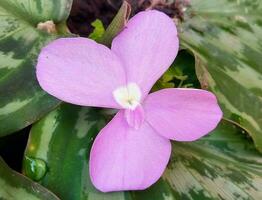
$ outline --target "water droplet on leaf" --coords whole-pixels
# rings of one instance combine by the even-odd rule
[[[24,165],[24,171],[25,175],[34,180],[37,181],[41,180],[45,175],[47,170],[47,166],[46,162],[41,159],[25,156]]]

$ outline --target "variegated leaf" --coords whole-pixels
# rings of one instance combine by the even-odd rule
[[[71,8],[72,0],[58,0],[54,1],[50,0],[1,0],[0,5],[0,78],[0,137],[18,130],[30,124],[58,105],[59,101],[48,95],[39,87],[35,77],[35,72],[34,67],[38,53],[43,46],[52,40],[58,37]],[[49,22],[42,24],[47,21]]]
[[[161,179],[149,189],[144,191],[111,193],[103,193],[99,192],[92,186],[88,172],[89,152],[93,141],[100,128],[104,126],[106,120],[103,116],[109,116],[104,112],[111,112],[108,110],[102,110],[86,108],[63,104],[33,126],[25,154],[24,163],[24,171],[26,175],[39,182],[51,190],[62,199],[67,200],[99,200],[103,199],[116,200],[150,200],[154,199],[159,200],[167,200],[224,199],[230,199],[234,200],[245,199],[258,199],[262,198],[262,158],[254,148],[251,141],[246,138],[246,134],[240,129],[234,125],[226,121],[222,121],[218,128],[208,136],[196,142],[188,143],[184,143],[174,142],[172,156],[169,165]]]
[[[26,177],[21,174],[18,173],[9,168],[1,157],[0,158],[0,199],[3,200],[54,200],[58,200],[60,199],[39,184],[32,181]]]
[[[193,0],[189,8],[185,11],[185,20],[179,26],[182,46],[192,51],[195,55],[197,61],[196,66],[199,78],[203,87],[212,90],[217,96],[226,118],[232,120],[242,126],[252,137],[258,150],[262,153],[262,69],[261,65],[262,61],[262,25],[262,0]]]

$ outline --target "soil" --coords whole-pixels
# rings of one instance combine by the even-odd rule
[[[74,0],[70,16],[67,22],[69,28],[72,33],[77,34],[81,36],[86,37],[94,30],[91,24],[95,19],[100,19],[103,23],[106,28],[115,16],[123,1],[124,0]],[[140,11],[148,9],[156,9],[162,11],[171,17],[174,18],[174,17],[180,20],[183,20],[183,15],[181,10],[182,6],[185,6],[189,4],[189,0],[172,0],[174,1],[166,0],[126,0],[130,4],[132,8],[132,15],[133,15]]]

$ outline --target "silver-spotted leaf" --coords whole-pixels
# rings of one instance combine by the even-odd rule
[[[212,90],[217,96],[226,118],[234,121],[246,129],[253,139],[258,150],[262,153],[262,66],[261,68],[262,58],[261,54],[262,50],[262,0],[194,0],[186,11],[184,21],[179,26],[180,32],[179,34],[182,46],[192,51],[195,55],[197,61],[196,64],[198,75],[203,87]]]
[[[37,56],[41,48],[49,42],[58,37],[60,24],[64,23],[70,11],[72,0],[11,0],[1,0],[0,3],[0,75],[0,136],[4,136],[20,129],[30,124],[38,119],[59,104],[58,100],[50,96],[40,89],[35,77],[35,65]],[[48,32],[53,34],[45,33]]]
[[[59,200],[59,198],[39,184],[32,181],[28,178],[16,172],[9,168],[1,157],[0,158],[0,199],[3,200]]]
[[[88,166],[90,149],[93,141],[97,133],[105,124],[109,115],[105,113],[110,111],[90,108],[84,108],[67,104],[63,104],[34,125],[31,130],[29,141],[26,149],[25,156],[24,169],[28,167],[31,163],[26,158],[45,161],[47,167],[47,171],[44,177],[39,182],[51,190],[62,199],[67,200],[100,200],[104,199],[115,200],[152,200],[199,199],[203,200],[208,199],[258,199],[262,198],[262,157],[254,148],[251,141],[246,138],[246,134],[242,133],[243,130],[226,121],[222,121],[218,127],[211,134],[196,142],[188,143],[184,143],[174,142],[172,156],[169,164],[162,178],[148,190],[136,192],[100,193],[92,185],[90,181]],[[34,179],[37,174],[28,173],[27,175]]]

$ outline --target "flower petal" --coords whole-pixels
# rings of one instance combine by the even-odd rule
[[[116,55],[111,50],[106,47],[86,38],[62,38],[52,42],[42,49],[38,59],[37,67],[37,78],[42,88],[52,95],[64,101],[78,105],[91,106],[118,108],[120,107],[115,101],[113,97],[113,90],[122,85],[126,84],[126,79],[124,69]]]
[[[220,109],[215,96],[210,92],[204,90],[192,89],[176,89],[164,89],[154,93],[150,94],[147,98],[144,103],[145,116],[145,120],[161,135],[169,139],[180,141],[191,141],[196,140],[205,135],[214,129],[222,118],[222,113]]]
[[[127,74],[128,82],[136,82],[141,88],[144,98],[148,93],[153,85],[168,68],[172,63],[177,54],[179,46],[176,27],[173,21],[168,16],[161,12],[154,10],[141,12],[139,13],[129,20],[125,29],[113,40],[111,49],[116,53],[123,62],[125,66]]]
[[[92,147],[90,157],[90,174],[92,182],[98,190],[105,192],[128,190],[141,190],[147,188],[158,180],[164,171],[168,162],[171,152],[171,145],[170,141],[158,135],[147,123],[143,123],[138,130],[130,128],[124,117],[124,110],[120,111],[106,127],[101,130]]]
[[[139,105],[133,110],[129,109],[125,109],[125,118],[127,122],[130,127],[135,129],[139,129],[140,127],[144,122],[144,111],[142,106],[140,105]]]

